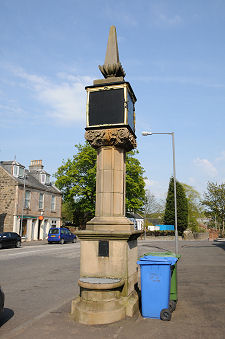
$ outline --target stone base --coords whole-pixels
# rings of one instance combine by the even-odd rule
[[[127,218],[122,216],[120,217],[95,217],[88,222],[87,222],[86,226],[86,230],[101,231],[105,231],[110,232],[114,231],[115,232],[133,232],[134,230],[134,224]]]
[[[71,314],[73,319],[81,323],[91,325],[112,323],[123,319],[127,316],[132,317],[138,310],[139,303],[136,289],[138,281],[137,262],[137,239],[142,232],[133,230],[133,226],[128,219],[124,217],[118,218],[104,218],[101,225],[104,229],[103,221],[108,223],[108,227],[112,227],[110,231],[106,230],[96,230],[95,227],[100,227],[99,222],[102,221],[98,218],[94,218],[88,225],[91,229],[75,232],[80,240],[80,278],[78,281],[80,288],[80,296],[72,301],[72,305]],[[119,219],[123,223],[121,228],[128,227],[125,231],[119,231],[119,225],[116,225],[115,219]],[[101,248],[102,244],[106,246],[104,252]],[[132,226],[132,231],[128,228]]]
[[[101,291],[99,294],[100,299],[103,297],[103,300],[90,300],[86,300],[81,297],[78,297],[72,301],[71,310],[71,317],[76,321],[83,324],[90,325],[94,325],[107,324],[122,320],[127,317],[125,316],[132,317],[138,312],[139,306],[138,296],[135,290],[131,295],[127,297],[115,298],[111,299],[112,297],[110,292],[108,298],[101,294]]]

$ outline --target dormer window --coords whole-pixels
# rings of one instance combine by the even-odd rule
[[[19,167],[19,177],[24,177],[24,168],[20,166]]]
[[[19,173],[19,166],[17,165],[13,165],[13,176],[18,177]]]
[[[13,167],[13,175],[14,177],[18,177],[23,178],[24,176],[24,167],[19,165],[20,164],[14,164]]]
[[[46,174],[46,184],[49,185],[50,183],[50,175]]]
[[[44,184],[46,183],[46,174],[42,174],[40,175],[41,177],[41,183]]]
[[[40,173],[40,182],[44,185],[49,185],[50,183],[50,175],[46,173],[42,173],[44,172]]]

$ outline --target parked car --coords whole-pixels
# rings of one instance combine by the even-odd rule
[[[62,228],[52,228],[49,230],[48,237],[48,243],[58,243],[63,244],[66,242],[71,242],[75,243],[76,241],[76,235],[75,235],[69,231],[69,229],[60,227]]]
[[[4,308],[4,303],[5,297],[3,292],[1,288],[1,285],[0,288],[0,314],[3,312]]]
[[[14,232],[2,232],[4,233],[0,233],[0,248],[7,247],[21,247],[21,236],[18,234]]]

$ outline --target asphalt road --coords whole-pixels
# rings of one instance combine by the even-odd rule
[[[0,337],[22,324],[26,323],[42,314],[58,307],[78,294],[78,290],[77,281],[79,277],[79,266],[80,246],[79,242],[74,244],[70,244],[58,245],[60,244],[28,246],[16,249],[16,248],[0,250],[0,283],[5,294],[5,309],[4,314],[0,321],[0,325],[4,323],[0,330]]]
[[[22,325],[26,326],[46,313],[53,312],[64,303],[72,300],[79,292],[77,281],[79,278],[79,268],[80,246],[79,242],[72,244],[47,244],[42,245],[26,246],[19,248],[4,249],[0,251],[0,283],[4,292],[6,297],[4,314],[0,319],[0,325],[5,325],[0,327],[0,337],[6,334]],[[152,244],[147,241],[141,241],[139,244],[139,255],[152,250],[158,250],[161,248],[174,249],[174,241],[163,242],[161,246]]]
[[[69,316],[71,301],[78,292],[77,281],[79,277],[79,243],[60,245],[44,245],[25,247],[18,249],[5,249],[0,251],[0,282],[6,294],[6,311],[3,318],[0,318],[0,338],[27,339],[33,338],[44,339],[98,338],[160,338],[164,339],[173,338],[220,339],[224,338],[225,328],[224,308],[225,304],[225,242],[191,241],[180,241],[179,246],[179,252],[182,256],[179,261],[178,274],[178,291],[179,299],[177,308],[170,322],[165,322],[155,319],[143,319],[140,313],[137,317],[126,319],[120,322],[102,326],[85,326],[71,320]],[[139,255],[151,251],[174,250],[174,241],[153,241],[149,240],[140,240],[138,245]]]

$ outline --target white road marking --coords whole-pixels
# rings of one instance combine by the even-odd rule
[[[61,252],[65,253],[65,254],[70,252],[75,249],[74,254],[80,254],[75,252],[79,252],[79,246],[76,246],[72,247],[72,246],[65,248],[66,244],[65,246],[60,247],[44,248],[43,250],[43,246],[41,249],[38,245],[37,247],[39,247],[34,250],[30,250],[28,247],[26,250],[21,251],[21,249],[14,250],[14,253],[8,253],[12,251],[10,250],[6,250],[8,251],[2,254],[0,254],[0,262],[2,258],[3,259],[10,259],[10,257],[14,257],[29,256],[31,253],[31,255],[36,254],[41,255],[39,254],[45,255],[46,253],[53,252]]]

